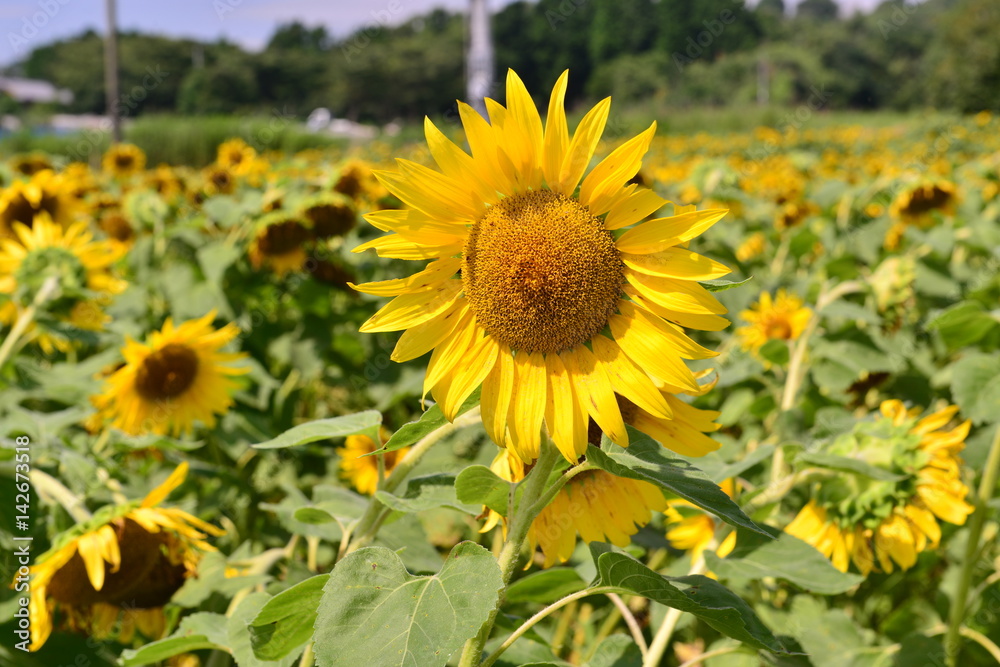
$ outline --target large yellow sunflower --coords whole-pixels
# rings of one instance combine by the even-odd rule
[[[28,306],[44,282],[54,275],[59,279],[58,299],[47,305],[47,310],[57,318],[78,328],[96,331],[102,329],[107,318],[102,309],[112,295],[122,292],[127,285],[111,273],[110,267],[126,250],[108,241],[94,241],[85,221],[74,223],[66,229],[52,222],[47,213],[37,214],[32,227],[14,222],[15,239],[0,238],[0,293],[12,298],[0,308],[0,323],[10,324],[17,319],[23,307]],[[36,340],[47,354],[56,349],[68,351],[72,345],[69,340],[58,335],[43,332]]]
[[[356,286],[360,292],[395,298],[361,327],[366,332],[405,330],[391,357],[400,362],[432,351],[424,385],[451,420],[464,400],[481,384],[483,422],[490,437],[528,463],[538,456],[543,422],[566,459],[575,463],[587,447],[588,414],[616,444],[629,444],[618,396],[664,421],[675,413],[660,389],[672,394],[700,389],[683,359],[704,359],[717,354],[691,341],[681,327],[712,330],[725,328],[724,307],[697,281],[725,276],[729,269],[681,246],[722,218],[726,210],[692,211],[641,222],[668,203],[652,191],[627,182],[638,172],[656,125],[623,144],[586,173],[606,122],[611,101],[607,98],[587,113],[571,138],[563,105],[569,73],[562,74],[552,91],[545,127],[521,80],[511,70],[507,78],[507,108],[488,98],[489,123],[461,102],[458,106],[472,153],[468,155],[425,119],[426,140],[440,171],[398,159],[399,171],[375,173],[380,182],[408,208],[370,213],[365,218],[376,227],[391,234],[355,248],[356,253],[373,247],[381,257],[434,261],[411,277]]]
[[[73,193],[75,187],[73,183],[49,170],[43,170],[36,173],[27,181],[16,181],[4,187],[0,194],[0,238],[15,236],[13,229],[15,223],[19,222],[30,227],[38,214],[46,213],[52,222],[64,227],[75,221],[82,208],[82,203]]]
[[[207,534],[219,536],[223,531],[179,509],[157,507],[185,478],[189,465],[185,462],[140,502],[104,507],[89,521],[59,536],[50,550],[39,557],[31,569],[31,594],[30,598],[31,650],[36,652],[46,641],[55,627],[81,632],[99,639],[115,636],[121,643],[129,643],[136,629],[149,640],[161,638],[166,624],[163,608],[188,577],[195,574],[202,552],[216,550],[205,541]]]
[[[949,430],[942,430],[959,411],[953,405],[918,420],[920,409],[907,410],[899,400],[887,400],[880,405],[882,418],[873,422],[863,422],[851,433],[834,442],[829,453],[850,457],[890,471],[903,478],[899,481],[876,480],[862,475],[841,474],[821,484],[785,531],[815,546],[841,571],[846,571],[851,561],[865,576],[875,568],[891,574],[896,564],[904,571],[914,565],[920,552],[937,547],[942,535],[938,520],[961,525],[974,508],[967,502],[968,488],[961,480],[959,455],[971,426],[968,420]]]
[[[106,380],[106,392],[91,399],[102,415],[110,419],[113,426],[131,434],[157,433],[178,435],[183,432],[190,432],[195,422],[200,421],[209,427],[213,426],[217,415],[224,413],[232,404],[231,394],[238,385],[230,376],[246,373],[250,369],[225,365],[246,357],[245,353],[227,353],[219,351],[240,333],[233,323],[216,330],[211,326],[216,314],[213,310],[200,319],[188,321],[175,327],[171,319],[167,319],[162,330],[153,333],[145,345],[128,338],[122,353],[126,363]]]

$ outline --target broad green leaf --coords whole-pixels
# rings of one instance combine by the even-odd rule
[[[573,568],[551,568],[530,574],[516,581],[508,587],[505,597],[506,602],[535,602],[549,604],[567,595],[577,592],[586,588],[587,584]]]
[[[799,462],[816,466],[859,474],[879,481],[901,481],[907,479],[907,475],[895,474],[889,471],[867,463],[858,459],[815,452],[801,452],[795,459]]]
[[[790,356],[789,344],[785,340],[777,339],[773,339],[764,344],[759,351],[760,355],[769,362],[779,366],[784,366],[789,362]]]
[[[710,292],[719,292],[743,286],[753,280],[754,276],[751,276],[741,281],[735,282],[722,279],[699,281],[699,284]]]
[[[961,410],[961,416],[971,419],[975,424],[983,424],[1000,420],[1000,356],[975,353],[964,356],[952,366],[951,392]]]
[[[398,556],[388,549],[377,547],[363,548],[347,556],[336,565],[325,586],[315,626],[315,653],[318,667],[374,667],[407,666],[432,667],[443,666],[468,638],[476,634],[498,602],[503,583],[497,562],[489,551],[471,542],[462,542],[453,549],[439,575],[420,577],[409,574]]]
[[[253,445],[256,449],[276,449],[302,445],[321,440],[363,433],[372,437],[374,441],[378,442],[378,429],[381,423],[381,414],[373,409],[364,412],[332,418],[317,420],[299,425],[268,441]]]
[[[623,634],[614,634],[607,637],[598,645],[590,659],[585,663],[584,667],[642,667],[643,663],[642,653],[631,636]]]
[[[438,507],[448,507],[477,516],[481,510],[481,505],[460,503],[457,498],[455,488],[456,475],[441,473],[414,478],[407,481],[407,487],[402,497],[383,491],[377,491],[375,497],[389,508],[403,512],[417,512]]]
[[[630,446],[626,449],[608,443],[607,452],[592,446],[588,448],[587,459],[599,468],[618,476],[650,482],[670,492],[719,517],[731,525],[743,527],[766,535],[770,535],[757,525],[704,473],[685,460],[668,456],[664,447],[644,434],[628,426]]]
[[[396,431],[379,451],[384,452],[394,451],[414,444],[430,433],[445,424],[446,420],[439,407],[435,404],[423,413],[418,420],[405,424]]]
[[[840,572],[815,548],[803,541],[786,533],[779,533],[774,541],[764,543],[749,553],[735,559],[732,554],[725,558],[720,558],[716,554],[706,550],[704,554],[710,570],[723,579],[730,578],[753,580],[769,577],[784,579],[808,591],[828,595],[843,593],[865,580],[862,576]]]
[[[227,617],[221,614],[205,612],[198,612],[182,619],[176,631],[168,637],[148,644],[137,650],[125,649],[121,658],[123,667],[135,667],[152,664],[182,653],[204,649],[213,649],[226,651],[228,639]]]
[[[223,276],[228,268],[243,255],[243,251],[232,244],[222,241],[217,241],[200,247],[197,251],[197,256],[199,264],[208,282],[216,286],[221,286]]]
[[[316,507],[303,507],[296,510],[293,515],[294,519],[301,522],[312,525],[318,525],[337,522],[337,518],[329,512],[323,509]]]
[[[873,664],[870,658],[878,656],[879,647],[866,646],[867,642],[861,630],[845,611],[836,608],[828,609],[822,600],[801,595],[792,600],[790,621],[783,630],[797,639],[815,667],[860,667]],[[889,665],[887,660],[878,664]]]
[[[721,633],[757,648],[765,649],[775,653],[784,653],[788,652],[748,605],[734,593],[710,578],[700,575],[690,575],[682,577],[668,577],[661,575],[626,554],[615,552],[605,552],[598,557],[599,585],[613,587],[624,593],[640,595],[661,604],[691,613]]]
[[[501,478],[486,466],[475,465],[462,470],[457,477],[455,483],[455,489],[457,498],[460,502],[469,504],[484,505],[506,517],[510,490],[512,484]]]
[[[257,656],[251,647],[252,635],[248,631],[250,623],[265,604],[272,600],[271,596],[263,592],[256,592],[248,594],[233,612],[227,625],[228,633],[228,644],[239,667],[289,667],[297,658],[297,654],[283,656],[279,659],[263,659]],[[311,632],[311,625],[306,626]]]
[[[859,377],[862,372],[892,372],[896,370],[893,359],[883,351],[871,345],[851,340],[825,341],[820,340],[812,349],[812,354],[818,359],[826,359],[842,366],[853,372],[855,378]]]
[[[313,629],[323,589],[330,575],[325,574],[311,577],[272,597],[249,622],[249,634],[254,656],[262,660],[277,660],[287,656],[305,644],[313,636]]]
[[[995,316],[987,312],[980,302],[972,301],[964,301],[943,311],[926,324],[926,329],[938,331],[946,345],[953,350],[975,344],[1000,324]]]

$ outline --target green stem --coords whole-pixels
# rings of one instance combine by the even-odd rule
[[[312,667],[314,664],[314,658],[313,643],[309,642],[304,649],[299,663],[299,667]]]
[[[378,489],[390,492],[396,489],[414,469],[424,455],[432,446],[458,429],[481,421],[479,406],[458,417],[453,423],[447,423],[436,429],[417,442],[397,464]],[[372,497],[365,512],[352,531],[352,538],[343,555],[347,555],[368,544],[374,537],[381,523],[382,514],[386,507],[374,497]]]
[[[543,437],[539,457],[528,475],[520,484],[524,484],[524,492],[516,509],[508,508],[510,518],[508,534],[498,559],[501,572],[504,592],[513,575],[521,550],[533,521],[542,508],[537,501],[543,496],[549,476],[561,455],[547,437]],[[503,591],[495,606],[477,635],[467,640],[458,667],[478,667],[485,645],[493,628],[496,617],[505,597]]]
[[[31,469],[30,474],[32,485],[39,495],[49,501],[55,501],[69,513],[77,523],[85,523],[93,517],[85,506],[84,501],[67,488],[58,480],[39,469]]]
[[[992,498],[1000,471],[1000,426],[998,426],[990,450],[978,491],[974,499],[975,510],[970,519],[968,538],[958,588],[951,607],[948,629],[944,644],[946,656],[946,662],[949,667],[957,667],[961,647],[962,623],[965,617],[967,599],[973,576],[977,553],[979,549],[982,530],[987,516],[990,512],[989,503]]]
[[[59,285],[57,276],[50,276],[44,282],[31,303],[20,315],[0,347],[0,368],[3,367],[19,339],[27,329],[34,319],[37,311],[44,303],[50,299],[57,290]]]

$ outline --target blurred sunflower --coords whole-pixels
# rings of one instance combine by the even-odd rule
[[[15,181],[0,192],[0,238],[14,236],[13,226],[17,221],[31,228],[38,214],[47,213],[51,221],[61,226],[65,227],[75,220],[82,207],[80,200],[73,195],[73,184],[50,170],[45,170],[35,173],[29,181]]]
[[[356,200],[368,196],[381,189],[373,174],[371,165],[366,162],[355,159],[351,159],[344,162],[336,176],[333,187],[334,191]]]
[[[104,212],[98,221],[98,225],[103,232],[116,244],[121,246],[126,249],[131,247],[135,240],[135,231],[123,212],[119,209],[111,209]]]
[[[102,169],[117,178],[126,178],[142,172],[145,168],[146,154],[136,145],[124,143],[112,145],[105,153],[102,159]]]
[[[56,538],[51,549],[39,557],[31,568],[31,650],[36,651],[44,645],[54,628],[62,628],[86,634],[100,640],[114,637],[121,643],[130,643],[136,630],[148,640],[158,639],[164,634],[166,620],[163,609],[186,579],[194,575],[203,552],[216,550],[204,540],[208,535],[219,536],[225,532],[179,509],[156,507],[185,480],[189,464],[183,462],[168,478],[141,501],[103,508],[89,521],[75,527]]]
[[[923,550],[938,547],[941,536],[940,520],[961,526],[974,508],[967,502],[968,488],[961,480],[959,456],[970,428],[968,420],[949,430],[943,430],[958,412],[958,407],[950,406],[919,419],[920,409],[907,410],[900,400],[886,400],[880,406],[881,417],[872,422],[860,422],[852,432],[834,440],[825,453],[848,457],[889,472],[895,477],[878,479],[861,474],[840,474],[821,483],[785,531],[815,546],[841,571],[846,571],[851,561],[863,575],[878,569],[890,574],[896,564],[902,571],[912,567]]]
[[[772,301],[771,293],[765,292],[760,295],[758,302],[751,305],[750,309],[742,311],[739,316],[750,325],[737,328],[736,333],[744,349],[756,352],[767,342],[773,340],[796,340],[808,324],[813,311],[804,305],[800,298],[780,288]]]
[[[936,222],[935,213],[942,215],[953,215],[958,201],[957,187],[949,181],[939,180],[919,184],[900,193],[891,204],[889,210],[890,215],[895,222],[886,233],[884,240],[884,247],[889,250],[897,249],[908,226],[923,228],[931,227]]]
[[[375,456],[365,456],[377,450],[373,439],[366,435],[357,434],[346,437],[344,448],[340,452],[340,477],[352,485],[359,493],[367,495],[374,495],[378,484],[378,466]],[[405,456],[410,449],[406,447],[383,454],[385,475],[388,475],[395,467],[398,461]],[[390,431],[383,426],[380,430],[380,447],[386,443],[391,435]]]
[[[169,201],[183,193],[185,189],[185,184],[183,178],[170,166],[161,164],[154,169],[150,170],[144,175],[145,184],[159,194],[164,200]]]
[[[240,138],[233,138],[219,145],[217,151],[216,164],[236,175],[241,175],[251,168],[253,162],[257,156],[257,151]]]
[[[202,421],[208,428],[214,426],[217,415],[225,413],[233,402],[231,395],[237,384],[230,376],[246,373],[250,369],[225,365],[246,357],[246,353],[226,353],[219,350],[237,336],[240,330],[232,323],[216,330],[211,326],[216,314],[214,310],[201,318],[185,322],[175,328],[171,319],[167,319],[161,331],[153,332],[146,345],[128,338],[122,352],[126,363],[106,380],[106,392],[90,398],[103,417],[111,420],[111,425],[129,434],[159,433],[177,435],[190,432],[196,421]]]
[[[221,166],[213,165],[202,170],[202,189],[205,195],[210,196],[222,194],[232,194],[235,189],[235,181],[234,174],[229,170]]]
[[[651,520],[653,511],[665,511],[668,503],[659,489],[650,483],[618,477],[602,470],[591,470],[576,475],[562,488],[534,520],[528,533],[528,543],[532,552],[540,546],[544,559],[542,567],[548,568],[559,562],[566,562],[572,555],[576,545],[577,535],[585,542],[609,542],[622,548],[630,544],[630,538]],[[502,478],[515,483],[525,477],[524,465],[506,449],[497,454],[490,468]],[[481,532],[485,533],[501,522],[500,514],[490,510]]]
[[[710,547],[713,542],[718,522],[714,516],[705,512],[688,501],[681,499],[668,501],[668,507],[665,512],[668,523],[672,525],[667,532],[666,537],[675,548],[689,552],[692,562],[698,561],[704,550]],[[720,557],[726,557],[735,547],[737,534],[733,530],[714,551]],[[726,479],[720,483],[720,487],[730,498],[734,497],[735,483],[733,479]]]
[[[47,154],[39,152],[34,152],[26,154],[17,155],[10,159],[11,168],[17,173],[29,177],[43,170],[50,170],[54,168],[50,158]]]
[[[755,232],[745,239],[737,248],[735,252],[736,259],[742,262],[747,262],[761,255],[765,249],[766,239],[762,232]]]
[[[441,172],[400,158],[397,172],[376,172],[376,177],[409,208],[370,213],[365,218],[378,229],[394,233],[355,248],[356,253],[373,247],[381,257],[434,261],[412,277],[355,286],[361,293],[397,297],[360,327],[364,332],[405,330],[391,357],[400,363],[433,350],[424,384],[450,420],[475,388],[482,385],[482,415],[487,432],[498,445],[511,447],[519,459],[529,462],[538,456],[543,422],[565,458],[574,463],[587,449],[588,414],[615,443],[628,446],[618,395],[664,421],[675,414],[662,392],[699,391],[697,380],[682,360],[709,358],[717,354],[691,341],[681,327],[714,330],[725,328],[724,308],[698,281],[726,275],[728,268],[681,246],[724,217],[726,210],[693,211],[638,223],[668,203],[652,191],[627,182],[638,172],[656,125],[616,149],[584,177],[608,117],[609,98],[590,111],[570,138],[563,106],[569,73],[562,74],[552,91],[545,130],[538,112],[519,77],[510,70],[507,80],[507,107],[488,99],[490,124],[465,103],[458,106],[473,155],[453,144],[427,119],[424,124],[430,150]]]
[[[314,236],[320,239],[326,239],[347,234],[356,225],[357,215],[353,205],[346,198],[325,194],[321,194],[307,200],[300,205],[301,215],[310,222]]]
[[[16,320],[22,307],[27,307],[45,282],[54,275],[58,280],[57,297],[46,305],[46,311],[62,321],[80,329],[95,331],[101,330],[107,318],[102,309],[111,295],[123,292],[127,284],[112,275],[109,267],[124,254],[124,249],[108,241],[94,241],[85,221],[74,223],[66,229],[52,222],[47,213],[37,215],[32,227],[14,222],[15,239],[0,239],[0,293],[12,299],[0,308],[0,322],[10,323]],[[69,340],[57,334],[43,333],[36,338],[45,353],[51,353],[55,350],[68,351],[72,346]]]
[[[256,224],[257,231],[249,246],[249,257],[252,266],[256,269],[266,266],[279,276],[301,269],[308,257],[305,247],[310,238],[310,231],[299,217],[280,210],[261,217]]]

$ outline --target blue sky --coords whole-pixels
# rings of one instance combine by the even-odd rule
[[[250,49],[260,49],[278,24],[298,20],[312,26],[322,23],[332,35],[343,36],[358,28],[384,21],[397,23],[437,6],[457,10],[467,7],[466,0],[117,0],[119,28],[209,40],[225,37]],[[104,25],[104,0],[0,0],[0,65],[7,65],[19,59],[32,48],[81,32],[89,27],[102,32]],[[881,0],[838,0],[844,8],[871,8]],[[491,9],[496,9],[512,0],[487,0]]]

